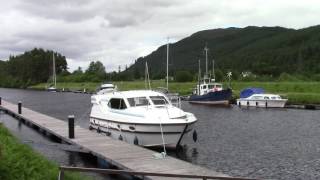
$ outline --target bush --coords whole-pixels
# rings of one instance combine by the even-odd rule
[[[190,72],[186,71],[179,71],[176,73],[175,80],[178,82],[189,82],[193,80],[193,76]]]

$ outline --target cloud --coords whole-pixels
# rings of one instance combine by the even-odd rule
[[[92,1],[86,0],[58,0],[54,1],[32,0],[13,0],[9,1],[1,0],[0,13],[0,27],[1,31],[0,42],[0,59],[6,59],[12,54],[22,53],[35,47],[39,47],[56,50],[66,56],[71,70],[81,66],[85,69],[91,60],[101,60],[108,71],[116,70],[119,65],[124,66],[131,63],[140,56],[144,56],[155,50],[159,46],[166,43],[168,36],[171,43],[201,30],[208,29],[230,27],[244,27],[249,25],[266,26],[283,26],[291,28],[301,28],[317,24],[320,16],[320,2],[313,0],[304,1],[292,0],[279,1],[275,0],[264,1],[260,0],[192,0],[188,1],[178,0],[107,0],[96,0]]]

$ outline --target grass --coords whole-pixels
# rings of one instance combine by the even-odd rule
[[[241,90],[248,87],[261,87],[265,89],[269,93],[276,93],[281,95],[289,99],[289,103],[302,104],[320,104],[320,82],[305,82],[301,81],[293,82],[239,82],[235,81],[237,82],[232,82],[232,86],[234,94],[234,98],[238,98]],[[72,90],[83,90],[84,88],[89,91],[95,91],[100,84],[100,83],[87,82],[81,83],[75,83],[70,82],[66,83],[58,83],[58,89],[66,88]],[[170,91],[174,92],[178,92],[182,95],[187,95],[191,93],[193,88],[196,84],[196,82],[185,82],[187,83],[170,82],[169,87]],[[120,90],[144,89],[145,85],[144,81],[121,81],[117,82],[114,82]],[[155,80],[151,81],[151,88],[161,87],[165,87],[166,85],[164,81]],[[29,88],[38,89],[44,89],[47,84],[38,84]]]
[[[33,151],[29,146],[22,144],[14,137],[10,133],[1,123],[0,126],[0,180],[10,180],[31,179],[38,180],[49,179],[56,180],[58,176],[58,165],[53,162],[49,161],[39,154]],[[78,173],[73,173],[65,172],[65,179],[72,180],[81,179],[89,179]]]

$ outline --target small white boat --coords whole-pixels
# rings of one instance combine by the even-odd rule
[[[101,85],[97,92],[97,94],[103,94],[115,91],[117,90],[117,87],[111,83],[107,82],[109,83],[105,83]]]
[[[193,130],[193,126],[197,119],[192,113],[185,112],[179,108],[172,105],[169,99],[162,93],[150,90],[134,90],[130,91],[115,91],[103,94],[99,94],[91,96],[91,101],[93,105],[90,116],[90,129],[95,129],[99,132],[105,133],[113,138],[125,141],[134,144],[144,146],[160,146],[164,145],[172,147],[176,147],[180,142],[183,136]]]
[[[263,89],[259,88],[248,88],[240,92],[240,99],[237,99],[237,105],[242,106],[262,107],[273,108],[283,108],[288,100],[289,99],[282,99],[280,95],[274,94],[265,94]]]

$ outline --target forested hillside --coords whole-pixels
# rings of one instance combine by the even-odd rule
[[[201,31],[170,45],[170,75],[174,76],[177,71],[186,70],[194,74],[198,73],[198,61],[200,58],[202,73],[205,68],[205,61],[204,48],[206,44],[209,49],[209,68],[212,68],[212,59],[215,59],[215,66],[218,72],[223,72],[232,71],[234,75],[238,75],[242,72],[251,72],[257,75],[263,75],[273,77],[278,77],[281,73],[298,74],[307,76],[320,74],[320,26],[316,26],[297,30],[278,27],[255,27],[252,26],[244,28],[237,28],[217,29]],[[125,73],[130,74],[135,77],[143,76],[146,61],[148,62],[150,74],[156,78],[164,78],[166,65],[166,45],[163,45],[147,56],[139,58]]]
[[[28,85],[42,82],[46,82],[52,74],[52,65],[53,51],[47,51],[40,49],[36,48],[32,50],[20,55],[16,56],[10,56],[8,61],[0,61],[0,85],[6,87],[27,87]],[[67,72],[67,65],[66,58],[60,54],[55,52],[56,67],[56,71],[58,74],[63,72]]]

